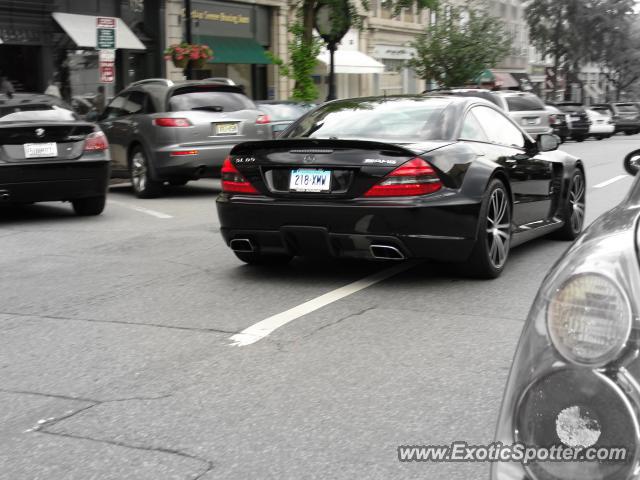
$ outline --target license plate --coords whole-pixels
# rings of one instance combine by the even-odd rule
[[[571,116],[570,118],[572,119],[570,120],[577,121],[581,120],[581,117],[577,116]]]
[[[236,123],[216,123],[214,127],[214,133],[217,135],[237,135],[239,131],[238,124]]]
[[[537,118],[525,118],[524,120],[524,124],[527,125],[535,125],[539,123],[539,119]]]
[[[25,158],[45,158],[56,157],[58,156],[57,145],[54,141],[53,143],[30,143],[24,144],[24,148]]]
[[[330,192],[331,172],[326,170],[299,169],[297,170],[292,170],[290,180],[290,191],[311,192]]]

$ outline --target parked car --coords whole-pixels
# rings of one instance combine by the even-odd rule
[[[492,93],[498,97],[501,101],[502,107],[517,124],[525,131],[535,138],[537,135],[551,133],[552,129],[549,118],[549,114],[546,109],[544,103],[535,94],[527,92],[511,91],[497,91]]]
[[[626,135],[630,135],[640,133],[640,112],[636,106],[632,103],[601,103],[599,104],[594,104],[594,107],[602,107],[607,109],[610,113],[615,124],[615,133],[624,132]]]
[[[52,201],[70,201],[77,215],[99,215],[104,209],[109,177],[110,159],[106,137],[95,124],[81,121],[70,108],[63,108],[61,100],[46,95],[19,93],[10,98],[0,94],[0,203],[26,203]]]
[[[259,111],[254,103],[244,95],[239,87],[211,81],[189,81],[175,84],[169,80],[159,79],[148,79],[133,84],[119,94],[110,102],[98,121],[110,141],[113,160],[113,177],[130,178],[137,197],[148,198],[159,195],[164,181],[174,185],[185,185],[188,181],[204,177],[219,177],[221,165],[233,146],[242,141],[271,138],[271,130],[266,116]]]
[[[316,106],[314,104],[310,104],[291,101],[262,100],[256,102],[257,107],[265,114],[269,117],[269,121],[274,138],[278,137],[286,128],[303,115]]]
[[[328,102],[299,119],[276,140],[238,144],[222,167],[222,194],[216,199],[222,236],[239,259],[249,264],[287,262],[294,256],[318,256],[351,257],[375,260],[402,260],[406,258],[433,258],[441,261],[464,262],[467,274],[493,279],[502,273],[511,247],[541,235],[552,234],[562,239],[573,240],[582,228],[585,199],[585,179],[582,161],[557,149],[559,142],[555,135],[543,134],[535,141],[501,109],[482,98],[427,95],[360,98]]]
[[[497,428],[497,440],[505,445],[520,442],[530,448],[555,446],[556,452],[561,448],[568,451],[569,461],[534,461],[526,465],[517,462],[493,464],[491,478],[495,480],[551,479],[556,480],[596,479],[601,480],[636,479],[640,438],[640,361],[638,357],[640,317],[640,270],[639,265],[640,179],[636,179],[626,199],[619,205],[595,221],[562,257],[543,281],[523,330],[508,379]],[[597,451],[607,446],[625,450],[624,461],[608,461],[598,455],[598,461],[581,461],[580,456],[590,449]],[[625,158],[625,169],[635,176],[640,166],[640,149]]]
[[[611,137],[615,132],[615,126],[613,121],[607,110],[601,110],[597,108],[586,110],[591,124],[589,128],[589,135],[599,140]]]
[[[546,104],[545,108],[549,114],[549,122],[552,129],[553,133],[559,137],[562,143],[564,143],[570,135],[569,126],[567,120],[567,115],[557,108]]]
[[[586,110],[582,104],[574,102],[558,102],[552,105],[559,109],[567,115],[567,120],[571,139],[580,142],[584,141],[589,135],[590,121]]]
[[[467,97],[477,97],[482,98],[496,105],[505,111],[522,129],[535,138],[537,135],[542,134],[552,133],[552,128],[550,123],[549,114],[545,108],[544,103],[534,94],[526,92],[514,91],[492,91],[480,88],[452,88],[450,89],[441,89],[425,92],[428,95],[447,95]]]

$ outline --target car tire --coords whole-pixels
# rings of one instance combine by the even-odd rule
[[[577,142],[583,142],[585,141],[585,137],[583,136],[576,136],[572,138]]]
[[[635,134],[637,132],[633,131],[625,131],[625,133],[624,131],[625,135],[630,136]]]
[[[560,143],[565,143],[567,141],[567,137],[565,136],[561,136],[559,137],[560,139]]]
[[[77,215],[82,216],[93,216],[100,215],[103,211],[105,207],[106,201],[106,196],[100,196],[87,198],[75,199],[71,201],[74,211]]]
[[[603,140],[608,137],[600,135],[595,137],[597,138],[596,139],[599,141]]]
[[[572,177],[569,188],[569,193],[562,212],[565,222],[562,228],[552,234],[553,238],[560,240],[573,241],[580,235],[584,224],[585,211],[586,185],[584,173],[580,169],[576,169]]]
[[[286,265],[291,261],[293,257],[288,255],[279,255],[271,254],[273,255],[261,254],[258,252],[234,252],[237,258],[244,262],[250,265]]]
[[[169,184],[172,186],[182,186],[186,185],[189,181],[188,179],[181,179],[177,178],[179,179],[171,179],[169,180]]]
[[[144,150],[141,146],[136,146],[131,152],[129,163],[130,176],[133,190],[138,198],[154,198],[161,194],[162,182],[152,179],[147,156]]]
[[[511,218],[512,210],[509,194],[503,182],[498,179],[493,179],[489,185],[481,206],[478,229],[478,236],[472,252],[466,266],[471,276],[479,278],[492,279],[500,276],[508,259],[511,237]]]

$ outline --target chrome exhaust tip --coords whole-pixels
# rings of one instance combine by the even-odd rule
[[[248,239],[234,239],[230,241],[229,245],[232,250],[238,252],[254,252],[255,248],[252,242]]]
[[[370,251],[373,257],[377,259],[392,260],[403,260],[407,257],[397,248],[392,246],[384,245],[370,245]]]

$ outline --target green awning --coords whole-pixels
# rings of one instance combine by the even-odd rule
[[[266,56],[264,48],[253,39],[249,38],[240,38],[209,36],[202,35],[193,37],[195,42],[207,45],[213,50],[213,58],[207,63],[228,64],[272,64],[271,60]]]

